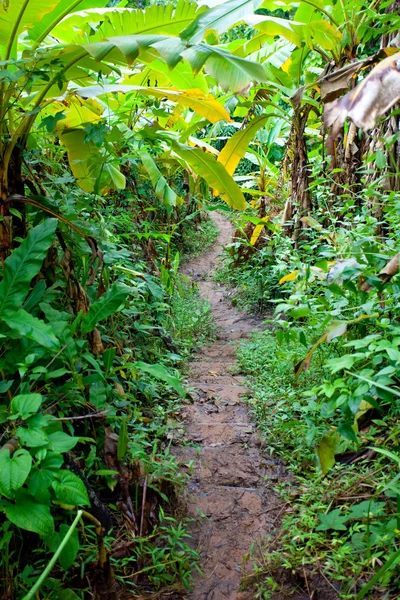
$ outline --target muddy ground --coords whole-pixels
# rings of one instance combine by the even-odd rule
[[[187,496],[189,514],[198,518],[192,532],[196,544],[201,550],[201,568],[205,576],[195,575],[195,592],[184,597],[192,600],[246,600],[254,597],[252,592],[240,592],[242,578],[253,564],[245,560],[252,546],[257,546],[274,528],[281,502],[264,478],[277,481],[282,475],[283,467],[261,451],[260,439],[247,411],[243,397],[249,392],[242,377],[234,374],[237,370],[235,353],[238,342],[263,325],[261,320],[240,312],[225,298],[226,290],[212,279],[223,246],[229,243],[233,232],[232,224],[220,214],[212,215],[221,233],[213,248],[185,266],[183,271],[198,283],[201,295],[210,302],[217,335],[215,342],[195,355],[190,365],[189,383],[194,389],[194,402],[184,408],[185,437],[182,445],[174,449],[174,453],[183,464],[194,460],[194,470]]]
[[[223,286],[213,281],[213,276],[224,247],[232,240],[233,228],[229,220],[221,214],[213,213],[212,217],[220,231],[217,242],[211,249],[184,266],[183,272],[198,283],[201,295],[210,302],[216,330],[216,341],[196,354],[190,364],[189,384],[193,389],[193,402],[185,405],[181,416],[185,431],[182,441],[177,441],[173,451],[183,468],[193,460],[192,475],[185,499],[189,515],[195,518],[191,533],[193,546],[200,550],[202,576],[194,571],[194,592],[183,593],[182,600],[250,600],[256,597],[251,575],[255,556],[261,557],[267,534],[279,535],[280,518],[286,507],[274,491],[275,484],[288,477],[283,464],[269,455],[267,443],[262,441],[248,413],[244,397],[250,392],[243,377],[239,376],[235,356],[238,343],[264,326],[260,318],[248,315],[233,307]],[[281,589],[272,596],[273,600],[330,600],[338,597],[331,584],[323,579],[319,573],[293,574],[283,569],[275,574]]]

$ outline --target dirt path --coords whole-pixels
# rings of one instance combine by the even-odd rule
[[[243,377],[231,374],[236,368],[235,351],[238,342],[261,325],[259,320],[240,312],[224,299],[224,288],[211,280],[223,246],[229,243],[233,232],[231,223],[220,214],[214,212],[213,217],[220,231],[218,240],[212,249],[185,266],[184,272],[198,282],[201,295],[210,301],[218,337],[211,346],[198,352],[191,363],[189,383],[195,388],[194,403],[186,406],[183,412],[186,445],[174,448],[174,454],[184,463],[194,460],[194,471],[188,491],[188,510],[191,515],[205,517],[197,519],[193,532],[194,542],[201,550],[201,567],[205,578],[196,575],[194,592],[184,597],[191,600],[249,600],[255,596],[251,591],[240,591],[242,578],[251,567],[245,565],[246,553],[273,528],[279,507],[279,500],[271,490],[279,475],[281,467],[263,453],[257,433],[250,419],[242,396],[248,392]]]

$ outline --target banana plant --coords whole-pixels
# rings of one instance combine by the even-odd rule
[[[126,76],[134,63],[150,64],[161,61],[170,71],[183,61],[189,65],[193,73],[200,73],[205,65],[212,78],[224,89],[230,88],[234,92],[239,91],[255,80],[265,80],[265,73],[260,65],[233,55],[225,49],[203,43],[191,44],[177,36],[184,23],[189,23],[198,12],[205,15],[206,9],[197,11],[195,3],[179,1],[175,9],[169,5],[145,12],[126,9],[106,10],[104,0],[84,0],[80,2],[59,0],[17,0],[10,3],[2,3],[0,10],[0,56],[3,67],[0,78],[0,197],[1,205],[0,242],[3,261],[10,252],[15,234],[25,235],[23,221],[14,232],[15,224],[11,210],[13,206],[23,214],[23,206],[17,200],[25,195],[21,172],[23,151],[35,121],[45,115],[61,123],[64,115],[58,103],[63,103],[69,110],[74,82],[89,84],[101,83],[105,85],[120,81],[122,75]],[[67,39],[63,23],[69,21],[70,25],[95,7],[103,17],[90,41]],[[62,126],[62,141],[66,142],[69,156],[73,165],[90,160],[90,146],[85,147],[85,136],[82,129],[83,121],[69,130]],[[102,180],[96,190],[123,186],[123,177],[117,174],[118,169],[108,164],[108,150],[102,151],[103,159],[96,168],[101,171]],[[201,91],[195,97],[188,92],[181,95],[182,104],[193,107],[198,97],[197,108],[211,102]],[[166,90],[142,90],[136,90],[157,96],[165,94]],[[134,20],[137,33],[131,33],[126,24]],[[169,96],[178,97],[174,88],[168,91]],[[80,179],[88,184],[88,177],[81,173]],[[220,116],[227,116],[220,106]],[[58,109],[52,114],[52,104]],[[176,19],[175,28],[170,24]],[[75,31],[73,26],[67,30]]]

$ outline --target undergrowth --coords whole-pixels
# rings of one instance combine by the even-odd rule
[[[360,442],[343,449],[342,454],[336,448],[336,464],[325,477],[318,467],[315,446],[326,430],[326,422],[316,401],[307,396],[306,391],[320,383],[324,373],[319,362],[298,380],[293,374],[293,367],[304,352],[302,345],[292,341],[287,348],[278,346],[275,333],[268,331],[257,334],[239,350],[239,361],[242,372],[248,374],[252,389],[249,406],[265,440],[269,453],[278,455],[285,463],[290,475],[289,480],[279,483],[277,490],[286,506],[282,516],[281,530],[266,540],[262,561],[258,560],[251,578],[257,589],[256,598],[272,598],[275,591],[297,586],[307,591],[307,585],[318,589],[318,577],[326,578],[335,591],[332,598],[359,599],[365,584],[382,570],[368,598],[397,598],[400,584],[398,560],[384,569],[386,557],[392,553],[398,553],[399,515],[396,483],[399,477],[395,456],[389,457],[367,450],[372,446],[383,442],[387,433],[395,426],[394,418],[374,419],[360,430]],[[393,436],[385,446],[388,450],[398,440]]]
[[[106,204],[98,197],[83,193],[71,179],[60,180],[67,175],[64,164],[50,162],[45,185],[58,210],[66,211],[78,232],[51,219],[41,220],[41,213],[32,213],[28,236],[5,262],[0,295],[16,316],[2,324],[0,362],[0,496],[1,519],[0,596],[7,600],[24,598],[40,586],[40,595],[51,600],[84,600],[104,595],[129,594],[130,599],[148,593],[173,593],[190,587],[190,576],[199,554],[188,545],[188,526],[179,499],[187,478],[170,452],[170,431],[186,393],[181,372],[192,351],[206,342],[213,333],[209,308],[200,298],[197,288],[178,272],[182,254],[212,244],[216,231],[196,206],[187,206],[173,219],[168,209],[148,210],[148,199],[156,201],[145,177],[136,173],[139,189],[146,202],[127,191]],[[61,547],[61,553],[54,562],[53,555]]]

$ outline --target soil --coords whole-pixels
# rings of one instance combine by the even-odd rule
[[[185,432],[182,440],[176,442],[173,452],[184,468],[191,463],[191,479],[186,496],[187,512],[195,518],[191,533],[193,546],[199,549],[201,556],[200,566],[203,576],[195,571],[193,591],[183,594],[183,600],[251,600],[256,596],[250,578],[256,555],[261,556],[263,543],[268,534],[276,535],[280,517],[286,507],[274,491],[276,484],[288,476],[282,463],[270,457],[266,445],[261,440],[247,410],[244,397],[249,393],[245,379],[239,375],[235,356],[238,343],[254,331],[260,330],[264,325],[261,319],[244,313],[233,307],[227,296],[227,290],[213,281],[213,276],[224,247],[232,240],[233,228],[229,220],[219,213],[213,213],[212,217],[220,231],[217,242],[211,249],[184,266],[183,272],[198,283],[201,295],[210,302],[216,330],[216,341],[197,353],[190,364],[189,384],[193,390],[193,402],[184,406],[182,417]],[[295,600],[326,600],[339,597],[318,573],[294,574],[283,569],[274,574],[282,589],[271,596],[273,600],[288,598]]]
[[[233,231],[231,223],[222,215],[213,213],[213,217],[220,231],[217,242],[211,249],[184,267],[184,272],[198,282],[201,295],[210,302],[216,330],[216,339],[213,344],[197,353],[190,365],[189,384],[194,388],[193,403],[184,407],[183,414],[185,429],[184,443],[174,449],[174,454],[184,465],[193,460],[193,472],[187,498],[188,512],[197,518],[192,533],[195,543],[201,550],[201,569],[204,575],[195,575],[194,592],[184,597],[193,600],[247,600],[254,597],[252,592],[240,591],[243,577],[251,569],[252,561],[247,565],[246,557],[251,549],[273,530],[282,503],[266,483],[266,478],[276,481],[285,473],[282,464],[266,457],[261,449],[261,441],[247,411],[243,397],[249,392],[243,377],[234,374],[237,370],[235,353],[238,342],[262,326],[262,320],[237,311],[226,298],[226,290],[212,279],[222,247],[230,242]]]

